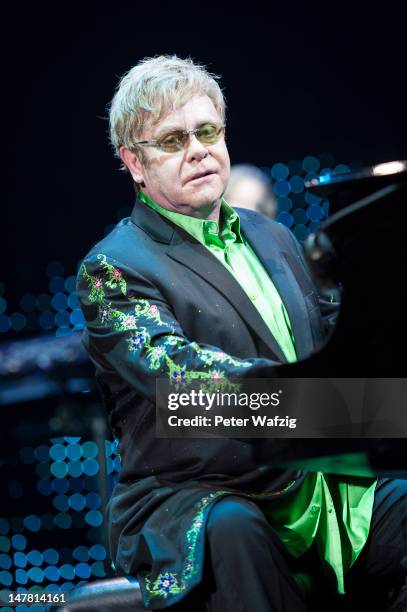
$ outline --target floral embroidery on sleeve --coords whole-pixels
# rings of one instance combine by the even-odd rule
[[[99,253],[97,257],[104,272],[94,275],[89,274],[84,263],[82,264],[81,273],[89,288],[88,300],[98,305],[98,317],[100,322],[105,325],[110,324],[115,331],[129,332],[126,340],[129,352],[142,355],[146,358],[149,370],[165,371],[172,383],[178,385],[188,381],[197,380],[205,381],[205,387],[207,391],[218,388],[219,384],[235,389],[236,384],[229,382],[222,368],[223,364],[246,368],[250,366],[250,362],[238,360],[221,351],[215,351],[201,348],[196,342],[190,342],[175,333],[175,321],[170,328],[170,332],[164,333],[160,339],[153,344],[151,337],[145,325],[150,322],[159,327],[166,325],[162,320],[158,306],[145,299],[138,298],[132,290],[127,291],[127,284],[121,270],[117,267],[108,263],[105,255]],[[188,369],[184,364],[175,362],[169,353],[186,348],[191,347],[195,352],[197,357],[204,367],[199,370]],[[105,288],[114,289],[119,288],[122,295],[128,299],[131,309],[126,312],[113,308],[111,302],[107,302]]]

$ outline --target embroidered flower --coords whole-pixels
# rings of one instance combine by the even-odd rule
[[[211,377],[213,381],[218,381],[222,379],[223,379],[223,373],[217,370],[216,370],[211,373]]]
[[[149,313],[154,316],[154,315],[158,314],[158,307],[154,304],[150,306],[148,310]]]
[[[126,329],[130,329],[136,327],[137,323],[136,321],[136,317],[132,315],[126,315],[122,320],[122,324]]]
[[[95,289],[96,288],[101,288],[103,286],[103,282],[102,279],[98,278],[96,278],[94,282]]]
[[[99,311],[100,317],[102,322],[106,322],[109,321],[110,317],[111,309],[109,306],[102,306]]]
[[[186,371],[182,370],[173,373],[173,382],[177,384],[177,383],[181,383],[184,382],[185,378],[185,372]]]
[[[122,272],[117,268],[113,268],[113,269],[112,273],[113,277],[117,279],[122,277]]]
[[[137,333],[139,334],[132,335],[130,340],[130,344],[132,349],[137,350],[144,344],[145,340],[145,339],[142,333]]]
[[[168,593],[170,592],[171,586],[175,584],[175,579],[171,574],[167,573],[161,576],[160,577],[158,583],[158,587]]]

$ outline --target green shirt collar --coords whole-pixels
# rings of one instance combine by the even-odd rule
[[[215,242],[230,240],[241,242],[242,238],[240,231],[240,219],[238,214],[222,197],[220,213],[220,229],[218,223],[213,220],[204,220],[171,211],[160,206],[149,197],[144,192],[140,192],[139,197],[142,201],[160,214],[174,223],[186,231],[195,238],[202,244],[209,246]]]

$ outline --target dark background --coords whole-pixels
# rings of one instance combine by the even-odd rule
[[[143,57],[166,52],[194,58],[221,76],[229,107],[227,136],[232,162],[250,162],[264,166],[328,152],[337,162],[354,166],[407,157],[404,23],[398,6],[388,2],[377,9],[340,3],[246,3],[241,7],[199,3],[181,4],[154,2],[142,7],[137,3],[80,4],[43,2],[8,7],[3,15],[3,94],[2,149],[4,160],[0,282],[8,313],[19,310],[20,297],[27,292],[37,295],[48,290],[47,262],[56,261],[63,263],[65,277],[76,273],[77,263],[132,202],[133,194],[129,179],[119,172],[107,139],[106,108],[120,76]],[[4,338],[29,333],[25,329],[2,334]]]

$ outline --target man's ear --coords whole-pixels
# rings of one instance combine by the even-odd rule
[[[140,161],[134,152],[122,146],[120,149],[120,156],[123,162],[128,169],[133,179],[137,183],[143,183],[143,167]]]

